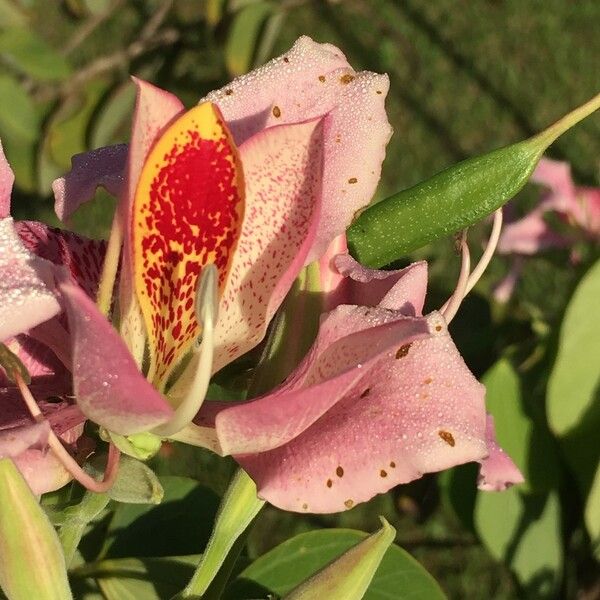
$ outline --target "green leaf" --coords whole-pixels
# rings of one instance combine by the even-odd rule
[[[549,381],[547,395],[547,408],[549,424],[553,431],[559,435],[563,435],[575,427],[592,407],[598,396],[600,384],[600,321],[596,316],[598,301],[600,297],[600,260],[598,260],[581,280],[566,310],[560,333],[558,353]]]
[[[0,104],[3,108],[0,112],[0,135],[3,139],[10,138],[31,142],[39,136],[39,118],[33,102],[17,80],[7,75],[0,75]]]
[[[0,585],[6,596],[13,600],[30,600],[36,598],[50,598],[57,600],[68,600],[72,597],[68,583],[65,562],[57,535],[46,515],[11,459],[0,459]]]
[[[41,81],[51,81],[62,80],[68,77],[72,71],[67,61],[36,34],[32,28],[14,27],[0,31],[0,56],[20,72]]]
[[[122,139],[129,135],[129,131],[124,127],[130,125],[131,119],[135,102],[136,92],[135,86],[127,82],[118,87],[111,93],[98,111],[96,116],[91,126],[90,144],[92,148],[97,148],[115,143],[118,139],[120,133],[123,132]]]
[[[476,529],[482,541],[495,558],[506,563],[516,574],[522,584],[528,588],[532,597],[552,598],[559,580],[562,561],[562,545],[560,521],[560,506],[556,491],[546,495],[526,495],[521,493],[517,486],[503,492],[478,492],[475,514]]]
[[[349,251],[359,262],[370,267],[380,267],[392,262],[438,238],[450,235],[475,223],[503,205],[524,186],[546,148],[559,136],[600,106],[600,94],[567,115],[541,133],[527,140],[461,162],[435,175],[429,179],[369,207],[360,214],[347,231]]]
[[[228,72],[233,76],[238,76],[248,71],[251,65],[258,37],[263,24],[274,8],[271,2],[258,2],[246,6],[235,15],[228,37],[225,49],[225,60]]]
[[[596,544],[600,544],[600,466],[598,466],[596,472],[590,491],[587,498],[584,515],[587,528],[591,538]]]
[[[139,460],[126,455],[122,455],[120,461],[117,479],[112,487],[107,493],[110,498],[119,502],[125,503],[144,504],[160,504],[164,496],[164,492],[159,480],[152,470],[145,464]],[[103,456],[101,463],[104,464],[105,460]]]
[[[15,6],[11,0],[0,0],[0,28],[16,27],[25,25],[27,21],[26,17],[19,7]]]
[[[301,534],[278,546],[258,559],[243,571],[224,595],[227,600],[264,597],[268,592],[283,597],[302,582],[366,538],[367,534],[358,531],[345,529],[326,529]],[[434,579],[412,556],[397,546],[392,544],[388,549],[365,595],[365,600],[404,600],[436,600],[446,598]]]
[[[0,343],[0,366],[10,381],[16,384],[16,379],[19,375],[27,385],[31,382],[31,378],[27,369],[18,356],[11,351],[5,344]]]
[[[72,575],[76,577],[91,577],[95,578],[106,600],[162,600],[170,598],[182,587],[192,574],[194,564],[199,560],[199,556],[191,556],[155,558],[133,558],[109,559],[81,567],[73,571]]]
[[[165,476],[159,478],[164,491],[162,503],[157,506],[137,504],[118,504],[110,524],[102,557],[119,558],[132,556],[143,557],[171,556],[181,554],[196,554],[202,551],[207,543],[218,504],[218,497],[212,492],[191,479],[184,477]]]
[[[203,596],[225,561],[235,542],[248,527],[265,503],[257,497],[256,485],[242,469],[238,469],[222,501],[210,539],[203,554],[202,559],[189,583],[180,595],[184,598],[194,598]]]
[[[209,26],[214,27],[221,21],[226,0],[206,0],[205,7],[205,18]]]

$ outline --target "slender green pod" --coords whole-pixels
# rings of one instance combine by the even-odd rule
[[[458,163],[438,173],[429,179],[369,207],[360,214],[347,230],[348,247],[351,255],[364,265],[371,267],[380,267],[390,263],[438,238],[452,234],[473,224],[499,208],[510,199],[524,186],[547,147],[566,131],[600,107],[600,93],[542,132],[531,138]]]

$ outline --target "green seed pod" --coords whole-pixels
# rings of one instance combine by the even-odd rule
[[[72,596],[68,583],[64,556],[56,532],[17,468],[10,459],[0,459],[0,587],[9,600],[30,600],[35,599],[56,600],[70,600]]]
[[[379,267],[386,265],[440,237],[453,234],[477,222],[507,202],[524,186],[547,147],[564,132],[600,107],[600,94],[561,119],[541,133],[527,140],[463,161],[440,172],[429,179],[369,207],[358,216],[347,231],[348,247],[353,257],[366,266]]]

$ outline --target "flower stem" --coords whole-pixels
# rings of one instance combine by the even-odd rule
[[[455,290],[450,299],[445,304],[440,311],[445,320],[449,324],[457,313],[462,301],[466,294],[470,270],[470,254],[466,238],[466,229],[461,235],[460,243],[462,258],[461,269]]]

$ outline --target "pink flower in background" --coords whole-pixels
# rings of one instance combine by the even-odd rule
[[[530,180],[545,188],[538,205],[528,214],[504,227],[498,245],[499,253],[517,256],[508,275],[497,287],[494,294],[497,300],[504,302],[510,298],[523,266],[523,260],[519,257],[536,254],[550,248],[569,248],[578,240],[583,238],[597,243],[600,239],[600,188],[576,186],[572,180],[570,164],[542,157]],[[553,214],[570,227],[569,232],[557,232],[547,220]]]

